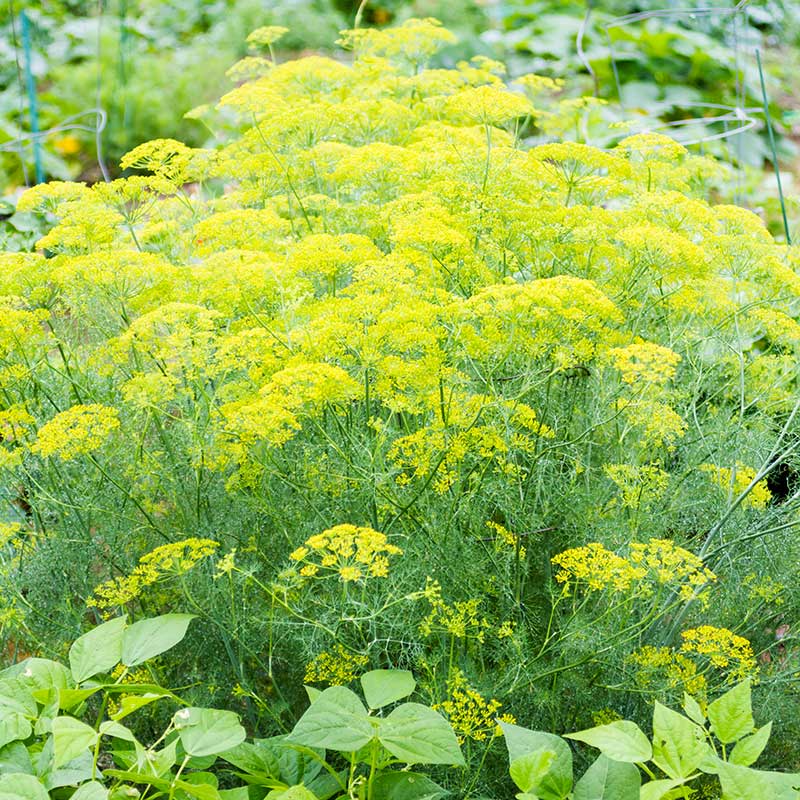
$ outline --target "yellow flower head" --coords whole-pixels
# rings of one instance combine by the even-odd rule
[[[301,546],[291,553],[290,558],[294,561],[304,564],[299,573],[306,577],[323,577],[336,573],[344,583],[352,582],[357,583],[369,577],[387,577],[389,570],[389,556],[402,554],[402,550],[389,542],[384,534],[367,527],[360,527],[349,524],[342,524],[312,536]]]
[[[98,404],[76,405],[65,411],[61,412],[39,429],[36,440],[31,447],[31,451],[43,457],[55,456],[64,461],[68,461],[80,456],[94,453],[103,446],[110,436],[120,426],[118,409]]]
[[[317,683],[323,683],[329,685],[345,685],[354,681],[367,665],[369,661],[367,656],[349,651],[342,644],[337,644],[329,651],[322,652],[306,666],[304,681],[308,684]]]
[[[181,541],[160,546],[140,558],[138,564],[131,573],[110,580],[96,587],[92,596],[87,602],[88,606],[97,608],[107,614],[111,610],[137,599],[145,589],[163,579],[183,575],[188,572],[203,560],[213,555],[219,547],[219,543],[212,540],[191,537]]]

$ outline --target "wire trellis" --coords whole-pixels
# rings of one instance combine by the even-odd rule
[[[759,50],[760,42],[747,42],[744,34],[748,0],[740,0],[728,5],[712,5],[702,2],[694,6],[684,5],[640,11],[619,16],[603,24],[600,29],[606,44],[617,96],[622,109],[626,111],[626,94],[619,67],[620,55],[616,50],[612,32],[616,29],[645,24],[652,19],[673,21],[690,30],[695,29],[703,22],[722,29],[733,54],[734,102],[730,104],[683,100],[679,106],[696,114],[676,120],[655,120],[652,118],[675,107],[671,102],[649,104],[650,118],[641,120],[637,131],[635,115],[630,120],[635,132],[666,132],[684,145],[703,147],[714,142],[724,142],[727,146],[728,160],[736,169],[735,199],[741,202],[743,190],[743,175],[741,166],[744,162],[745,133],[765,124],[770,136],[771,154],[784,216],[785,208],[778,160]],[[597,85],[597,77],[583,46],[594,8],[589,0],[586,14],[577,35],[576,48],[578,58]],[[761,97],[749,92],[744,76],[747,59],[757,66],[761,84]],[[788,226],[785,222],[786,238],[790,239]]]
[[[103,0],[98,0],[97,33],[97,56],[98,70],[95,106],[75,113],[44,129],[39,127],[37,90],[31,64],[30,21],[24,8],[18,12],[13,0],[8,0],[12,36],[20,101],[19,114],[21,121],[25,116],[25,99],[27,98],[30,131],[0,145],[0,153],[15,153],[19,158],[24,182],[26,186],[32,185],[29,165],[33,163],[35,183],[41,183],[46,177],[42,163],[42,143],[52,136],[76,131],[92,133],[94,138],[96,162],[103,180],[109,182],[110,176],[104,158],[102,136],[108,121],[108,116],[100,102],[102,83],[100,63],[101,29],[103,18]],[[19,20],[21,37],[18,32],[17,20]]]

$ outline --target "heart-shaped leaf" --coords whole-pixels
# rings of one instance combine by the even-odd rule
[[[173,720],[184,749],[188,755],[196,757],[219,754],[242,743],[246,737],[246,733],[240,722],[237,714],[229,711],[201,708],[187,708],[179,711],[174,715]]]
[[[69,651],[69,661],[73,679],[79,683],[102,672],[107,672],[118,664],[122,656],[122,636],[127,624],[127,616],[121,616],[100,625],[75,640]]]
[[[190,622],[196,616],[188,614],[169,614],[142,620],[133,624],[124,631],[122,637],[122,663],[129,667],[136,666],[163,653],[177,644],[184,638]]]
[[[652,747],[647,737],[635,723],[627,720],[619,720],[600,726],[570,734],[566,734],[565,738],[572,739],[583,742],[598,749],[609,758],[619,762],[640,763],[648,761],[652,758]]]
[[[379,731],[379,740],[392,755],[408,764],[444,764],[461,766],[465,763],[453,729],[446,719],[429,707],[416,703],[405,703],[392,711],[381,723]]]
[[[416,682],[411,672],[404,670],[373,670],[362,675],[360,681],[368,707],[372,709],[378,709],[405,698],[413,692],[416,686]]]
[[[374,738],[375,729],[364,706],[356,695],[346,687],[332,686],[322,692],[310,706],[297,723],[289,736],[288,741],[309,746],[348,752],[356,751],[367,744]]]

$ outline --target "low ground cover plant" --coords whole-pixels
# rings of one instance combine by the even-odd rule
[[[288,734],[249,740],[235,712],[187,706],[175,693],[148,682],[148,663],[180,643],[194,617],[183,614],[170,614],[129,624],[125,615],[113,618],[81,636],[69,647],[68,664],[33,657],[0,672],[0,796],[5,800],[144,798],[196,798],[202,800],[323,800],[342,797],[363,800],[435,800],[451,793],[428,775],[410,768],[466,767],[455,732],[444,716],[423,704],[406,700],[417,688],[412,673],[401,670],[372,670],[359,676],[364,700],[344,686],[332,686],[322,691],[306,686],[310,704]],[[749,683],[745,680],[704,708],[692,696],[684,695],[685,716],[655,702],[652,743],[633,721],[618,720],[566,736],[602,751],[573,787],[573,753],[563,738],[497,720],[508,751],[510,777],[519,789],[518,800],[658,800],[665,797],[689,797],[688,785],[707,775],[722,788],[723,797],[799,797],[800,775],[751,769],[768,742],[772,723],[755,729]],[[142,744],[129,725],[131,716],[157,703],[177,706],[161,734],[149,744]],[[481,767],[470,778],[464,797],[473,796]]]
[[[166,138],[137,146],[121,162],[132,176],[92,186],[56,182],[29,189],[19,204],[47,227],[34,253],[0,253],[0,491],[4,500],[0,618],[4,657],[16,662],[33,653],[61,658],[85,626],[126,613],[131,620],[174,612],[197,615],[183,645],[153,662],[153,679],[196,705],[234,708],[257,735],[289,733],[306,701],[300,686],[345,686],[370,669],[402,669],[415,674],[418,699],[450,721],[471,771],[451,773],[447,789],[468,793],[476,773],[489,796],[507,781],[496,719],[559,733],[648,715],[653,696],[676,704],[687,691],[702,703],[746,679],[772,701],[780,732],[765,755],[766,765],[798,768],[796,673],[798,450],[798,250],[775,242],[757,215],[713,200],[721,166],[660,135],[632,135],[611,150],[560,142],[533,147],[526,142],[546,80],[531,74],[507,85],[502,63],[479,57],[445,70],[425,65],[454,36],[433,20],[411,20],[394,29],[344,32],[351,61],[312,56],[276,65],[268,55],[284,31],[265,27],[250,35],[261,52],[233,68],[238,84],[213,108],[199,111],[218,141],[204,150]],[[142,710],[140,737],[164,728],[156,707]]]

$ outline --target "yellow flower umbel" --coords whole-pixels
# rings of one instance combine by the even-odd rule
[[[112,579],[96,587],[92,596],[87,602],[88,607],[95,607],[107,614],[113,609],[137,599],[144,589],[166,578],[184,575],[202,560],[214,554],[219,547],[219,543],[212,540],[192,537],[187,539],[158,547],[141,557],[138,564],[130,574]]]
[[[722,489],[732,494],[734,500],[748,488],[757,475],[756,471],[737,460],[735,469],[720,467],[710,464],[704,464],[700,466],[700,470],[709,474],[713,482]],[[761,480],[754,485],[742,503],[743,507],[762,511],[772,499],[772,495],[767,486],[766,480]]]
[[[114,430],[120,426],[118,409],[98,404],[90,405],[76,405],[58,414],[39,429],[36,440],[31,447],[31,451],[43,457],[55,456],[65,462],[83,455],[92,454],[101,448]]]
[[[319,683],[324,683],[330,686],[341,686],[349,684],[360,674],[370,661],[367,656],[346,650],[341,644],[337,644],[329,651],[322,652],[306,666],[304,681],[306,684]]]
[[[637,566],[647,570],[647,578],[655,584],[668,584],[680,587],[679,592],[684,601],[696,596],[706,599],[702,591],[716,581],[716,575],[704,566],[701,559],[689,551],[676,545],[672,540],[662,539],[652,539],[646,543],[631,543],[629,560]]]
[[[591,591],[609,589],[615,592],[626,592],[639,580],[644,577],[646,571],[607,549],[601,543],[591,543],[585,546],[569,549],[552,558],[552,563],[559,568],[555,576],[557,582],[567,585],[574,584],[579,587],[584,587]]]
[[[560,568],[555,576],[556,581],[567,586],[574,585],[587,591],[630,592],[637,595],[647,597],[659,592],[661,586],[668,586],[679,593],[682,599],[687,600],[697,596],[704,600],[703,590],[716,580],[714,573],[704,567],[701,559],[670,540],[652,539],[645,543],[631,542],[629,557],[625,558],[608,550],[602,544],[594,543],[565,551],[551,559],[553,564]]]
[[[658,467],[653,465],[605,464],[602,469],[619,489],[621,504],[624,508],[635,509],[648,507],[659,500],[667,490],[669,482],[669,474]]]
[[[740,681],[757,673],[757,664],[752,646],[748,640],[725,628],[720,628],[709,625],[702,626],[681,632],[683,642],[680,652],[700,655],[707,659],[712,666],[725,671],[731,681]]]
[[[14,405],[4,410],[0,410],[0,456],[0,470],[13,468],[21,463],[23,449],[21,445],[26,436],[27,431],[35,425],[35,420],[22,405]]]
[[[706,694],[707,682],[703,673],[698,671],[698,665],[685,654],[676,651],[672,648],[646,645],[632,653],[629,660],[638,667],[635,678],[637,685],[642,689],[657,692],[664,686],[670,689],[679,689],[686,692],[693,697],[702,697]]]
[[[669,349],[653,343],[641,341],[622,348],[614,348],[609,351],[609,357],[614,367],[618,370],[623,381],[631,385],[645,383],[664,384],[675,376],[677,366],[681,359],[680,355]]]
[[[367,527],[360,527],[350,524],[341,524],[311,537],[300,547],[291,553],[290,559],[303,565],[300,569],[300,574],[305,577],[322,577],[337,574],[343,583],[358,582],[371,577],[387,577],[389,568],[389,556],[402,554],[402,550],[388,541],[386,535]]]
[[[435,634],[445,634],[453,639],[470,640],[483,644],[486,632],[492,628],[490,622],[479,613],[481,602],[481,598],[474,598],[462,601],[455,601],[452,605],[448,605],[440,596],[440,588],[437,582],[430,582],[426,588],[427,599],[431,606],[431,611],[421,622],[419,628],[421,634],[427,638]]]
[[[502,735],[502,731],[497,722],[498,718],[504,722],[513,723],[517,720],[510,714],[498,714],[502,705],[498,700],[485,698],[467,682],[466,678],[460,670],[455,670],[448,684],[448,699],[432,706],[436,710],[442,711],[447,717],[461,743],[466,739],[477,741],[485,741]]]

